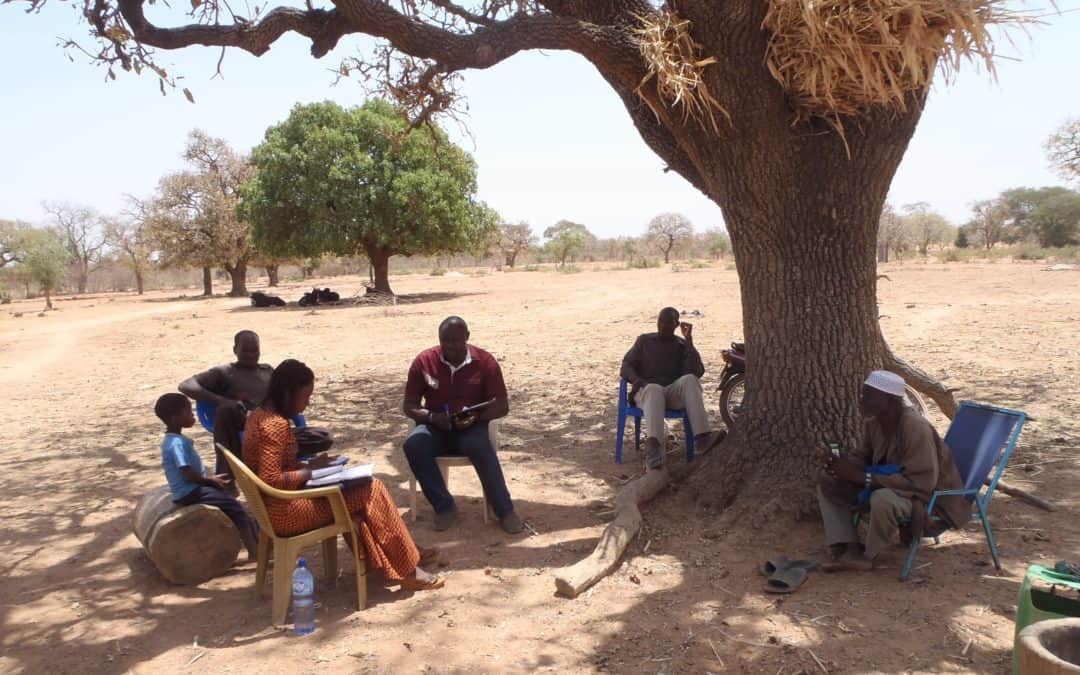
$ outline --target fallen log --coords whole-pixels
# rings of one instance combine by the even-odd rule
[[[168,580],[177,584],[197,584],[220,575],[229,570],[235,561],[241,547],[239,535],[231,520],[218,508],[205,505],[180,506],[172,502],[168,486],[161,486],[145,494],[138,502],[133,516],[133,531],[158,571]]]
[[[640,530],[642,521],[639,505],[652,499],[672,481],[671,476],[666,467],[658,470],[652,470],[621,488],[615,500],[615,519],[607,525],[594,550],[588,557],[555,573],[556,595],[567,598],[574,598],[612,571],[618,564],[627,547]]]
[[[1043,498],[1038,497],[1024,490],[1007,484],[1003,481],[999,480],[996,486],[997,490],[1026,502],[1039,508],[1052,512],[1057,510],[1057,505]],[[986,486],[990,484],[990,478],[985,481]]]

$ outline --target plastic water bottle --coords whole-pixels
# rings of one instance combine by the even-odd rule
[[[296,635],[307,635],[315,631],[314,594],[314,578],[311,572],[307,567],[306,560],[300,557],[292,576],[292,607],[294,623],[294,631]]]

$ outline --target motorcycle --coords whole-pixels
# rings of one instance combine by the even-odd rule
[[[733,428],[736,420],[740,414],[745,394],[746,372],[745,343],[732,342],[730,349],[721,350],[724,364],[717,389],[720,393],[719,407],[722,418],[729,429]],[[909,385],[905,385],[905,404],[914,407],[924,418],[927,414],[927,407],[921,395]]]

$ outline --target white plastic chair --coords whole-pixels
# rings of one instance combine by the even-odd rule
[[[451,455],[437,457],[436,462],[440,470],[445,484],[449,487],[449,471],[451,467],[473,467],[468,457]],[[411,475],[409,480],[410,498],[410,520],[415,523],[417,519],[418,501],[417,497],[418,487],[415,475]],[[498,439],[498,430],[499,420],[491,420],[488,425],[489,435],[493,448],[497,452],[499,448]],[[489,523],[489,507],[485,494],[483,500],[483,515],[485,524]],[[416,425],[415,421],[410,418],[408,422],[408,433],[412,432]]]

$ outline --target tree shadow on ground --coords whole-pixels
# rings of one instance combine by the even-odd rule
[[[1009,647],[984,637],[979,624],[1011,623],[1018,576],[1028,561],[1045,556],[1075,557],[1078,551],[1053,547],[1071,513],[1045,514],[1000,495],[995,497],[990,512],[1005,563],[1004,572],[994,570],[979,530],[950,533],[920,553],[912,583],[896,582],[903,551],[896,551],[887,567],[863,576],[815,574],[794,596],[764,595],[756,564],[773,553],[823,556],[819,525],[778,522],[760,530],[738,527],[718,532],[716,514],[703,507],[690,487],[677,484],[644,509],[644,527],[614,571],[578,600],[554,598],[553,572],[590,554],[604,523],[597,513],[642,468],[628,437],[623,466],[613,462],[616,381],[613,367],[594,382],[577,386],[554,377],[531,380],[511,393],[511,414],[500,427],[500,454],[512,495],[527,465],[536,487],[515,505],[538,533],[509,538],[494,524],[483,526],[479,483],[469,469],[454,469],[450,479],[463,516],[455,529],[437,534],[430,526],[430,509],[419,497],[419,521],[409,528],[422,545],[440,545],[447,561],[448,589],[405,602],[409,595],[369,580],[370,612],[354,612],[355,590],[350,557],[341,555],[340,577],[332,584],[317,582],[321,644],[345,641],[356,667],[393,668],[393,658],[368,645],[385,645],[388,636],[408,635],[453,618],[453,597],[475,609],[477,628],[505,620],[507,605],[523,616],[571,613],[581,604],[607,602],[606,622],[620,628],[591,637],[592,648],[571,665],[556,645],[572,643],[577,626],[537,628],[537,647],[517,660],[515,669],[589,667],[626,672],[688,672],[737,666],[752,672],[818,671],[818,658],[829,672],[881,670],[905,652],[909,669],[1003,671],[1008,668]],[[293,644],[287,632],[269,626],[270,601],[252,598],[253,564],[246,564],[200,586],[178,587],[163,581],[130,533],[132,508],[138,496],[162,481],[158,451],[161,429],[146,410],[120,410],[100,415],[88,428],[34,433],[35,451],[9,464],[9,497],[0,508],[0,536],[10,559],[0,597],[0,619],[5,635],[2,665],[13,670],[77,669],[120,672],[166,653],[176,653],[171,667],[182,668],[205,650],[226,650],[271,641],[275,649]],[[328,427],[336,436],[336,449],[359,461],[373,461],[399,506],[407,506],[409,469],[400,448],[408,426],[400,410],[404,376],[381,372],[377,376],[320,378],[308,416],[310,424]],[[45,492],[38,474],[76,452],[82,469],[52,474]],[[521,605],[522,591],[541,582],[552,590],[542,601]],[[190,432],[206,460],[210,457],[209,435],[199,429]],[[316,572],[322,571],[319,550],[308,550]],[[699,472],[711,461],[708,455],[694,460]],[[670,461],[683,462],[681,446],[670,455]],[[1037,424],[1024,433],[1042,440]],[[32,610],[38,620],[23,621]]]
[[[370,295],[353,298],[345,298],[340,301],[331,303],[322,303],[311,306],[301,306],[296,302],[290,302],[284,307],[267,307],[261,308],[248,305],[236,307],[228,310],[232,313],[263,312],[269,311],[300,312],[313,312],[365,308],[387,308],[403,305],[418,305],[430,303],[447,302],[469,296],[485,294],[481,292],[431,292],[425,293],[404,294],[384,297]]]

